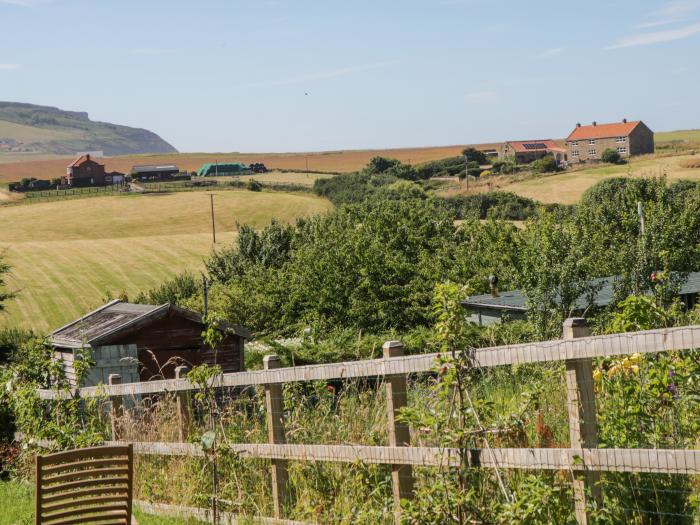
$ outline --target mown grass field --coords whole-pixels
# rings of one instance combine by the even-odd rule
[[[115,296],[124,291],[131,295],[147,289],[184,270],[198,271],[202,266],[202,260],[212,249],[209,196],[203,192],[107,197],[0,207],[0,223],[7,226],[0,230],[0,249],[5,250],[5,259],[13,267],[7,284],[18,293],[16,298],[8,302],[6,311],[0,314],[0,326],[22,326],[44,332],[56,328],[98,306],[110,294]],[[331,206],[329,202],[314,196],[271,192],[223,191],[215,195],[215,205],[218,247],[230,243],[234,237],[237,223],[247,223],[261,228],[274,217],[288,222],[298,217],[325,212]]]
[[[295,184],[311,187],[317,179],[324,179],[336,176],[332,174],[316,173],[284,172],[280,171],[269,171],[271,172],[233,177],[211,177],[211,179],[219,180],[222,185],[233,179],[244,181],[254,179],[262,183]]]

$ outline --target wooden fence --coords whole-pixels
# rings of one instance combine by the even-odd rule
[[[395,420],[395,415],[406,403],[406,375],[433,371],[439,354],[404,356],[402,343],[391,341],[384,344],[384,357],[380,359],[332,364],[282,368],[276,356],[266,356],[264,370],[223,374],[213,381],[213,388],[261,385],[265,387],[269,443],[263,444],[232,444],[231,448],[243,457],[268,459],[272,461],[273,494],[275,518],[281,519],[287,495],[287,461],[361,462],[392,465],[392,482],[397,522],[400,498],[411,498],[413,487],[412,466],[442,466],[459,464],[459,450],[410,446],[409,428]],[[700,450],[634,449],[599,449],[592,359],[638,353],[653,353],[700,348],[700,326],[695,326],[592,337],[584,319],[575,318],[564,322],[564,339],[560,340],[477,349],[471,356],[476,366],[485,367],[563,361],[566,367],[567,399],[570,448],[492,448],[471,450],[467,456],[470,467],[492,469],[562,470],[571,472],[577,523],[588,523],[586,494],[599,501],[601,497],[597,483],[600,472],[631,472],[700,475]],[[357,378],[362,377],[385,377],[385,382],[390,446],[286,444],[281,402],[282,384],[291,382]],[[82,388],[73,393],[85,397],[111,397],[114,412],[121,410],[122,397],[168,392],[177,393],[181,442],[186,438],[186,425],[189,418],[186,395],[197,388],[185,378],[139,383],[120,383],[120,377],[110,377],[110,385]],[[136,442],[133,447],[136,454],[160,455],[205,456],[200,446],[188,443],[154,443]],[[47,400],[61,398],[69,394],[41,389],[40,397]],[[113,426],[113,443],[119,443],[119,429]]]

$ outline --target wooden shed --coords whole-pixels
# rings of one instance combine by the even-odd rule
[[[110,374],[121,374],[123,383],[175,378],[175,367],[183,364],[191,367],[203,364],[219,364],[225,373],[244,371],[244,341],[250,338],[250,332],[243,327],[230,325],[220,326],[223,338],[215,352],[205,344],[202,336],[205,326],[199,314],[168,303],[161,305],[134,304],[115,300],[52,332],[48,340],[55,350],[55,358],[60,360],[72,386],[77,386],[73,364],[82,349],[88,349],[96,363],[80,386],[92,386],[102,383],[106,384]]]

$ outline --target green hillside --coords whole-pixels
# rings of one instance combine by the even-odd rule
[[[21,103],[0,101],[0,152],[25,152],[59,154],[73,154],[79,151],[103,150],[106,155],[116,155],[154,153],[177,153],[176,149],[153,132],[143,129],[90,120],[86,112],[65,111],[58,108]]]

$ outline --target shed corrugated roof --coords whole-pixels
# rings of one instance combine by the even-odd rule
[[[201,316],[195,312],[189,311],[167,303],[159,305],[134,304],[115,300],[56,330],[50,334],[50,342],[56,347],[78,348],[86,345],[99,344],[117,336],[137,323],[156,321],[164,317],[172,311],[195,322],[202,322]],[[242,337],[249,339],[251,335],[249,331],[243,327],[228,325],[222,325],[221,330],[229,330]]]
[[[463,306],[485,308],[499,310],[509,310],[526,311],[527,296],[521,289],[499,293],[499,297],[493,297],[489,294],[471,296],[462,301]],[[612,301],[614,293],[614,285],[617,277],[606,277],[591,280],[591,284],[600,287],[593,299],[593,305],[601,307],[609,305]],[[691,272],[681,286],[679,295],[700,293],[700,272]],[[582,310],[588,306],[587,297],[581,297],[575,303],[576,308]]]

